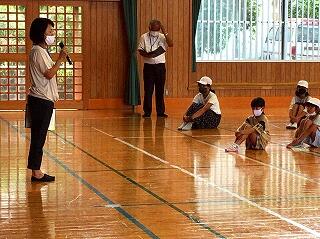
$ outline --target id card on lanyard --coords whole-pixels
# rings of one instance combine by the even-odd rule
[[[153,49],[152,49],[154,45],[155,45],[159,38],[159,36],[157,36],[155,40],[154,39],[153,44],[151,38],[155,38],[149,33],[149,37],[150,47],[151,48],[150,51],[153,51]]]

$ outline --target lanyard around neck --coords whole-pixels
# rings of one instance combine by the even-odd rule
[[[149,31],[149,38],[151,50],[152,52],[152,47],[154,46],[157,41],[159,37],[158,35],[157,37],[153,43],[153,45],[151,41],[151,36],[152,36]]]

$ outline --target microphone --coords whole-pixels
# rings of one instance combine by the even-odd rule
[[[66,57],[66,58],[69,64],[72,65],[73,64],[71,59],[70,58],[68,54]],[[59,45],[61,49],[63,49],[65,45],[64,44],[63,42],[60,42]]]

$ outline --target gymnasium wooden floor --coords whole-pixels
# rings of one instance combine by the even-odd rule
[[[57,111],[57,127],[55,132],[49,132],[44,154],[43,170],[56,175],[56,182],[46,184],[30,183],[30,173],[26,169],[26,161],[29,144],[29,131],[24,129],[23,112],[0,112],[0,171],[1,175],[0,188],[0,238],[247,238],[320,238],[320,151],[307,149],[289,150],[285,147],[295,132],[285,129],[287,108],[267,108],[266,112],[270,120],[272,141],[265,151],[245,151],[243,144],[239,154],[224,153],[224,147],[234,140],[233,132],[250,112],[249,107],[242,107],[238,109],[223,108],[223,118],[219,129],[180,132],[176,129],[185,110],[168,109],[169,118],[165,119],[160,118],[142,119],[139,114],[115,110],[75,111]]]

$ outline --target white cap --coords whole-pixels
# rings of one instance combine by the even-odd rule
[[[311,104],[317,106],[320,108],[320,100],[317,98],[311,98],[306,102]]]
[[[298,81],[297,85],[300,86],[304,87],[308,89],[308,82],[304,80],[299,80],[301,81]]]
[[[201,77],[199,81],[196,81],[199,83],[203,85],[212,85],[212,81],[211,78],[207,77],[209,76],[204,76],[202,77]]]

